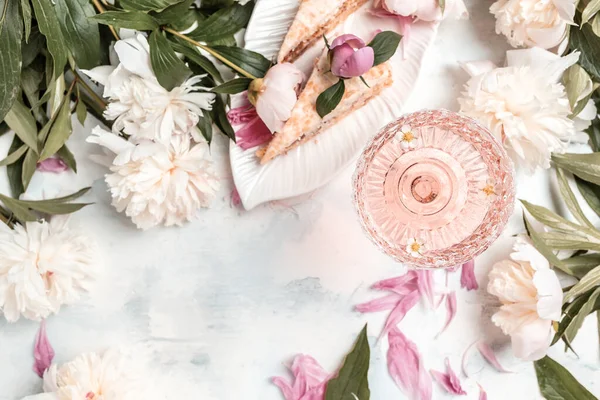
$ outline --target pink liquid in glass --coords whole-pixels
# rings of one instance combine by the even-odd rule
[[[471,119],[445,110],[419,112],[407,115],[383,128],[370,142],[360,157],[354,179],[354,193],[356,206],[363,226],[370,238],[386,253],[398,261],[415,268],[447,268],[463,264],[482,252],[499,236],[513,210],[514,200],[513,166],[503,147],[494,139],[490,132]]]

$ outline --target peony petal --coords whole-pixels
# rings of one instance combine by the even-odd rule
[[[353,49],[358,49],[362,48],[366,46],[365,42],[360,38],[355,35],[351,34],[343,34],[334,39],[330,46],[332,50],[341,45],[346,44],[350,45]]]
[[[554,334],[552,327],[552,321],[548,320],[537,319],[533,321],[521,324],[519,328],[511,334],[511,339],[513,354],[520,359],[527,361],[535,361],[544,357],[547,353],[553,338]]]
[[[478,384],[479,390],[479,400],[487,400],[487,394],[486,392],[481,385]]]
[[[371,286],[376,290],[383,290],[392,291],[401,294],[405,294],[406,288],[410,286],[416,285],[417,277],[416,272],[411,270],[404,275],[397,277],[387,279],[377,282]],[[408,292],[412,292],[414,289],[411,288]]]
[[[291,384],[281,377],[276,377],[272,378],[272,382],[281,389],[285,400],[323,400],[326,386],[330,376],[319,364],[315,359],[307,355],[298,355],[295,358],[290,369],[294,377],[293,383]]]
[[[415,344],[411,341],[395,326],[389,333],[388,337],[389,341],[389,348],[387,354],[388,371],[398,387],[406,393],[411,400],[430,400],[432,397],[432,382],[431,377],[425,368],[421,357]]]
[[[55,355],[55,353],[48,339],[46,329],[46,321],[42,319],[36,338],[34,349],[34,358],[35,360],[33,370],[37,373],[39,377],[43,377],[44,373],[50,366]]]
[[[362,313],[384,311],[394,309],[403,297],[397,294],[391,294],[371,301],[356,305],[355,308],[358,311]]]
[[[461,62],[460,65],[462,69],[466,72],[472,77],[482,75],[493,70],[498,67],[492,62],[488,60],[482,60],[484,61]]]
[[[104,66],[99,66],[94,68],[90,70],[83,69],[79,70],[82,72],[94,81],[95,81],[102,85],[106,85],[109,77],[116,68],[115,66],[109,65]]]
[[[486,361],[490,364],[500,372],[506,373],[510,373],[512,371],[507,370],[501,365],[496,356],[493,350],[488,344],[483,341],[479,341],[477,344],[477,347],[482,356],[486,359]]]
[[[559,280],[554,270],[548,269],[536,271],[533,277],[533,283],[536,287],[538,300],[537,305],[537,312],[540,318],[547,320],[559,321],[562,313],[563,293],[562,288]]]
[[[444,373],[438,371],[432,370],[430,372],[434,379],[448,392],[455,395],[465,395],[467,394],[462,387],[460,380],[456,374],[452,369],[448,358],[445,359],[446,368],[446,372]]]
[[[244,150],[256,147],[269,142],[273,136],[271,132],[260,118],[258,116],[252,120],[236,132],[237,142],[235,143]]]
[[[537,70],[543,70],[544,75],[549,77],[552,82],[559,82],[565,70],[574,64],[579,60],[580,52],[575,51],[563,57],[557,55],[551,52],[538,47],[533,47],[535,48],[514,50],[507,51],[506,58],[507,67],[513,67],[528,66]]]
[[[336,47],[335,51],[331,51],[331,70],[333,74],[337,76],[341,76],[341,68],[346,62],[356,51],[348,44],[344,43],[337,47]]]
[[[462,288],[466,288],[468,290],[477,290],[479,287],[474,271],[474,259],[462,265],[461,276],[460,280]]]
[[[397,326],[398,323],[402,321],[405,316],[418,302],[421,296],[421,294],[417,291],[413,291],[413,292],[405,296],[401,299],[393,310],[389,314],[383,329],[380,335],[380,338],[387,334],[392,329]]]
[[[371,47],[364,47],[355,51],[351,56],[347,58],[345,63],[339,68],[339,74],[336,75],[347,78],[357,77],[362,75],[369,71],[373,66],[374,62],[374,49]],[[334,57],[335,59],[335,52]]]
[[[48,158],[38,163],[36,169],[39,171],[43,172],[60,173],[68,170],[69,168],[63,160],[59,158]]]
[[[241,199],[238,191],[237,188],[234,187],[230,195],[230,203],[232,207],[237,207],[241,205]]]
[[[456,292],[451,292],[445,296],[446,298],[446,303],[447,315],[445,324],[436,337],[442,334],[448,327],[453,320],[456,314],[457,305]]]
[[[420,270],[416,271],[417,277],[418,292],[427,300],[429,306],[433,306],[435,293],[434,292],[434,287],[433,270]]]

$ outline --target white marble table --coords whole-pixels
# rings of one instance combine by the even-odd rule
[[[323,189],[299,201],[263,206],[249,212],[230,207],[228,195],[232,187],[226,162],[226,144],[220,139],[212,151],[218,158],[225,188],[214,207],[183,228],[161,228],[142,233],[111,207],[104,183],[98,180],[92,188],[96,203],[73,216],[73,221],[87,228],[101,249],[103,271],[94,290],[83,304],[69,307],[48,319],[48,333],[60,363],[71,359],[80,353],[121,346],[135,350],[148,362],[155,381],[162,389],[169,389],[169,399],[237,400],[242,399],[282,399],[278,389],[270,383],[270,376],[287,374],[285,366],[297,352],[313,355],[328,370],[334,370],[364,323],[368,321],[372,350],[370,381],[373,400],[406,398],[388,376],[385,363],[386,341],[374,344],[386,314],[361,315],[353,311],[353,305],[380,296],[367,288],[377,280],[402,274],[406,270],[379,252],[363,235],[351,202],[351,167]],[[482,370],[465,381],[469,399],[478,399],[477,382],[487,389],[490,399],[541,399],[532,365],[511,358],[508,340],[489,322],[491,298],[481,289],[473,293],[459,289],[458,274],[453,274],[449,284],[458,290],[458,315],[447,331],[437,341],[433,338],[445,320],[444,306],[434,313],[419,304],[400,325],[403,331],[420,346],[428,367],[441,370],[446,355],[458,371],[464,348],[481,337],[494,344],[502,362],[515,374],[500,374],[484,363],[474,352],[469,366]],[[469,0],[470,21],[445,21],[427,56],[422,74],[406,111],[442,107],[457,111],[456,98],[467,78],[457,63],[481,58],[503,63],[506,41],[494,33],[494,19],[487,11],[490,0]],[[17,399],[40,390],[42,381],[32,372],[32,344],[39,323],[24,320],[11,324],[0,321],[0,399]],[[600,367],[595,319],[588,319],[574,344],[580,359],[556,346],[549,352],[595,394],[600,395]],[[520,208],[501,238],[476,261],[476,275],[484,289],[491,263],[506,256],[512,242],[511,235],[522,231]],[[530,178],[519,176],[518,197],[555,208],[561,203],[549,191],[551,171]],[[86,129],[79,129],[71,141],[82,147],[81,139],[93,124],[90,120]],[[435,385],[434,399],[452,399]],[[98,170],[85,170],[81,181],[98,174]],[[435,276],[441,283],[444,271]]]

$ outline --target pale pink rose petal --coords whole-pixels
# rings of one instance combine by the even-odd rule
[[[43,172],[60,173],[68,170],[69,168],[63,160],[59,158],[48,158],[38,163],[36,169],[39,171]]]
[[[479,341],[477,344],[478,349],[481,354],[486,360],[489,363],[500,372],[506,373],[510,373],[512,371],[507,370],[501,365],[496,356],[493,350],[488,344],[483,341]]]
[[[440,331],[436,336],[436,337],[442,334],[446,330],[453,320],[456,314],[457,308],[457,300],[455,291],[445,295],[446,299],[446,306],[447,312],[446,321],[443,327]]]
[[[434,271],[430,270],[419,270],[416,272],[417,276],[417,280],[418,290],[420,293],[426,300],[431,307],[434,303],[434,284],[433,275]]]
[[[446,372],[444,373],[438,371],[432,370],[430,372],[433,377],[446,391],[455,395],[464,395],[468,394],[464,390],[461,385],[460,380],[456,374],[452,369],[448,358],[445,359],[446,368]]]
[[[235,108],[229,111],[227,117],[232,125],[243,125],[242,127],[236,130],[236,144],[244,150],[256,147],[268,142],[272,139],[273,135],[258,115],[255,108],[250,105]]]
[[[389,348],[387,354],[388,371],[395,382],[401,390],[408,395],[410,400],[430,400],[432,397],[432,382],[431,377],[425,368],[422,360],[415,343],[406,338],[398,328],[394,327],[389,333],[388,337],[389,341]]]
[[[40,327],[36,336],[36,340],[34,346],[34,363],[33,370],[37,373],[40,378],[43,377],[44,372],[49,368],[55,355],[54,349],[52,347],[47,336],[46,327],[46,320],[41,320]]]
[[[394,293],[371,301],[356,305],[355,308],[358,311],[362,313],[384,311],[393,309],[399,302],[403,297]]]
[[[478,290],[479,286],[475,276],[474,269],[474,260],[472,260],[464,264],[463,264],[461,272],[461,280],[460,278],[462,288],[466,288],[468,290]]]
[[[241,199],[238,191],[236,187],[233,188],[230,196],[230,203],[232,207],[237,207],[241,205]]]
[[[319,364],[315,359],[307,355],[298,355],[295,358],[290,369],[294,378],[292,384],[280,377],[276,377],[272,378],[272,382],[281,389],[285,400],[323,400],[326,386],[330,376]]]
[[[418,291],[413,291],[413,292],[405,296],[401,299],[393,310],[389,314],[384,327],[380,335],[380,339],[394,328],[402,321],[405,316],[418,302],[421,296]]]

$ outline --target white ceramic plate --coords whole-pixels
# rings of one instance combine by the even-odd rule
[[[411,35],[403,57],[399,50],[392,59],[394,84],[366,105],[318,136],[318,140],[306,143],[271,161],[267,165],[261,166],[255,154],[256,149],[243,150],[231,142],[230,155],[233,178],[245,209],[251,209],[264,202],[297,196],[310,192],[324,185],[346,166],[356,158],[368,140],[382,127],[401,115],[403,106],[407,100],[417,80],[424,54],[435,36],[437,24],[420,22],[413,25]],[[269,59],[274,59],[298,8],[299,0],[259,0],[256,5],[245,36],[245,47],[262,54]],[[392,18],[380,18],[371,16],[367,10],[372,4],[368,3],[338,28],[336,33],[353,33],[368,40],[377,29],[398,31],[398,23]],[[319,42],[295,63],[308,77],[315,58],[321,51],[323,44]],[[239,97],[231,100],[234,107],[242,101]]]

